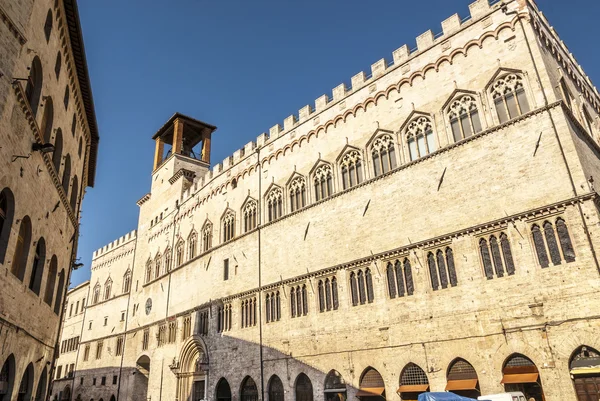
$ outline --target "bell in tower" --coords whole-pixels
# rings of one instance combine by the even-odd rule
[[[160,166],[174,155],[179,158],[188,158],[205,165],[207,169],[210,164],[210,147],[212,133],[216,130],[215,126],[203,122],[181,114],[176,112],[157,132],[153,137],[156,143],[153,171],[156,171]]]

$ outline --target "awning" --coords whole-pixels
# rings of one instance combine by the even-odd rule
[[[398,388],[397,393],[404,392],[422,392],[427,391],[428,387],[429,389],[429,384],[424,384],[420,385],[402,385]]]
[[[345,388],[329,389],[325,389],[324,392],[327,393],[339,393],[346,392],[346,388],[344,387]]]
[[[367,397],[372,396],[380,396],[384,393],[385,389],[384,387],[370,387],[372,388],[365,387],[361,387],[355,396],[359,397],[363,396]]]
[[[504,384],[529,383],[533,383],[537,382],[540,373],[522,373],[520,374],[504,374],[501,383]]]
[[[468,379],[466,380],[448,380],[447,384],[445,388],[446,391],[463,390],[475,390],[477,387],[478,379]]]
[[[600,372],[600,367],[586,367],[588,368],[582,367],[584,368],[575,368],[571,370],[570,369],[570,374],[573,375],[578,375],[595,374],[599,374]]]

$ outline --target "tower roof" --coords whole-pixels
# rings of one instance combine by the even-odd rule
[[[216,126],[212,125],[177,112],[176,111],[169,119],[152,137],[152,140],[162,136],[172,130],[173,124],[176,119],[181,119],[185,121],[186,125],[200,131],[199,134],[210,134],[218,128]]]

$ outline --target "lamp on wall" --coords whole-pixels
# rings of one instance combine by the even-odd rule
[[[36,142],[32,144],[32,151],[38,151],[42,153],[47,153],[54,152],[55,148],[54,144],[49,143],[41,144]]]

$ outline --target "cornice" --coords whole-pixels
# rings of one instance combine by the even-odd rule
[[[18,40],[21,45],[24,45],[27,41],[25,36],[0,5],[0,18],[7,26],[14,37]]]

